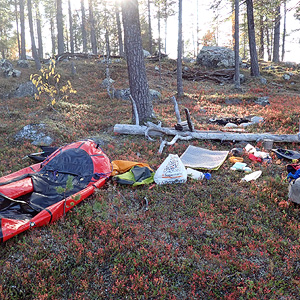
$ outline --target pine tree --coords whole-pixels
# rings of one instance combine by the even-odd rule
[[[125,49],[127,61],[130,90],[131,94],[136,103],[140,124],[142,124],[146,121],[151,118],[153,113],[152,102],[149,94],[149,90],[143,53],[141,35],[138,4],[137,0],[127,0],[122,2],[122,12],[124,32]]]

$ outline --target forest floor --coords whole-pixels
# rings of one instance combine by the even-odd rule
[[[262,175],[256,181],[240,182],[245,173],[229,170],[232,165],[227,159],[219,170],[211,172],[211,180],[198,181],[190,179],[184,184],[140,186],[121,186],[110,180],[99,190],[72,210],[63,218],[48,226],[27,231],[0,245],[0,299],[18,299],[300,299],[300,206],[288,201],[287,160],[279,159],[271,151],[272,163],[254,163],[244,154],[244,161],[254,170],[262,170]],[[158,154],[160,140],[148,141],[144,136],[118,135],[113,133],[113,126],[118,123],[131,123],[131,102],[123,100],[110,99],[101,84],[105,76],[106,65],[92,59],[74,61],[78,73],[71,75],[71,62],[58,63],[57,69],[63,81],[70,80],[77,92],[66,101],[57,102],[54,106],[55,110],[49,108],[49,100],[44,98],[37,100],[31,97],[0,100],[0,177],[32,164],[29,159],[23,159],[26,155],[41,150],[28,141],[16,142],[13,136],[26,125],[42,123],[47,124],[48,132],[54,139],[54,146],[59,146],[82,139],[93,138],[100,142],[102,148],[111,160],[121,159],[148,163],[155,171],[170,153],[181,155],[190,144],[212,150],[230,150],[238,145],[234,143],[206,140],[179,141],[175,145],[165,147],[163,154]],[[299,130],[300,102],[300,80],[299,69],[277,64],[273,70],[260,69],[267,82],[264,86],[259,79],[251,78],[247,69],[240,70],[247,78],[240,90],[234,89],[233,83],[217,84],[211,81],[184,81],[184,97],[178,100],[180,111],[188,107],[196,129],[203,130],[220,130],[221,126],[207,122],[212,118],[262,116],[265,122],[245,129],[251,132],[285,134],[297,134]],[[162,62],[162,79],[155,67],[156,63],[147,63],[147,74],[150,88],[161,92],[162,98],[153,102],[156,117],[165,126],[174,126],[176,119],[171,96],[176,95],[176,62],[169,60]],[[128,88],[127,70],[125,62],[114,62],[109,66],[115,89]],[[35,72],[33,68],[23,69],[21,78],[0,78],[0,94],[14,88],[21,82],[28,81],[30,74]],[[300,150],[299,144],[276,143],[273,147]],[[269,98],[270,106],[256,105],[253,100],[265,96]],[[250,144],[264,151],[262,142]],[[282,75],[292,73],[290,80],[284,80]],[[145,196],[148,200],[148,210],[144,210]],[[238,104],[227,104],[234,99],[239,99]],[[115,206],[119,211],[116,219]],[[274,65],[265,62],[263,66]]]

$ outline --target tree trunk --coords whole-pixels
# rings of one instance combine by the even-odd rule
[[[52,56],[54,56],[56,51],[56,45],[55,30],[54,20],[52,17],[50,20],[50,26],[51,40],[52,52]]]
[[[85,13],[84,0],[81,0],[81,6],[82,22],[81,26],[82,30],[82,35],[83,49],[83,53],[87,53],[87,41],[86,24],[86,18]]]
[[[274,30],[274,41],[273,48],[273,62],[279,62],[279,51],[280,45],[279,47],[280,37],[280,17],[281,19],[280,12],[280,5],[278,5],[276,9],[275,21]]]
[[[168,5],[169,5],[167,0],[165,0],[164,3],[164,10],[163,8],[164,16],[164,53],[167,54],[167,40],[168,24]]]
[[[25,24],[24,9],[25,11],[24,4],[24,0],[20,0],[19,5],[20,3],[20,19],[21,37],[21,53],[20,57],[22,60],[26,60],[26,52],[25,35]]]
[[[140,26],[138,4],[137,0],[127,0],[126,3],[122,1],[122,12],[124,32],[125,49],[127,61],[130,90],[131,95],[136,103],[140,123],[144,123],[148,119],[152,118],[153,114],[152,101],[150,97],[143,52]]]
[[[92,1],[93,0],[89,0],[89,18],[90,26],[91,42],[92,52],[93,54],[97,54],[97,44],[95,30],[95,21],[93,11],[94,9]]]
[[[267,25],[265,25],[265,29],[267,42],[267,47],[268,61],[271,61],[272,56],[271,53],[271,49],[270,34],[269,26]],[[266,18],[266,23],[268,23],[267,21],[269,20],[267,19]]]
[[[158,6],[158,37],[158,52],[159,68],[159,76],[160,82],[162,81],[161,64],[161,6],[159,1]]]
[[[17,36],[18,50],[19,60],[21,55],[20,40],[19,26],[19,22],[18,9],[17,0],[15,0],[14,5],[15,3],[15,12],[17,32]]]
[[[251,75],[252,76],[259,77],[260,75],[258,61],[256,46],[255,35],[254,21],[253,10],[253,4],[252,0],[246,0],[247,8],[248,31],[249,41],[250,55]]]
[[[41,64],[38,56],[35,42],[33,26],[32,9],[32,5],[31,0],[27,0],[28,14],[29,25],[30,31],[31,40],[32,52],[33,57],[35,61],[35,65],[38,70],[42,69],[41,68]]]
[[[240,75],[239,56],[239,0],[235,0],[234,6],[235,10],[235,17],[234,36],[234,44],[235,62],[235,79],[234,77],[235,84],[235,88],[240,88]]]
[[[57,33],[58,51],[58,55],[64,53],[64,43],[63,26],[63,21],[62,4],[62,0],[57,0]]]
[[[286,0],[284,0],[284,21],[283,28],[282,43],[282,50],[281,61],[285,60],[284,59],[285,53],[285,46],[286,30],[286,14],[287,10],[286,5]]]
[[[151,1],[149,0],[148,1],[148,22],[149,30],[148,28],[149,32],[149,51],[151,55],[153,53],[152,46],[152,33],[151,18],[151,12],[150,5]]]
[[[115,9],[116,19],[118,34],[119,53],[119,55],[123,57],[124,55],[123,40],[122,35],[122,31],[120,19],[120,11],[119,9],[120,5],[119,0],[115,0]]]
[[[200,50],[199,34],[199,5],[198,1],[200,0],[197,0],[197,19],[196,32],[197,30],[196,35],[196,39],[197,51],[196,55],[198,55]]]
[[[177,58],[177,95],[178,97],[182,97],[184,93],[183,91],[182,72],[182,0],[179,0],[178,5],[178,39]]]
[[[70,43],[70,47],[71,53],[74,53],[74,41],[73,24],[73,20],[72,15],[71,4],[70,0],[68,0],[68,7],[69,23],[69,27]]]
[[[259,56],[259,58],[263,60],[264,58],[264,25],[263,16],[260,16],[260,24],[259,22],[260,26],[259,31],[260,39]]]
[[[38,46],[38,54],[40,59],[43,59],[43,47],[42,36],[41,21],[41,17],[39,8],[39,4],[40,3],[36,2],[36,24],[37,28]]]

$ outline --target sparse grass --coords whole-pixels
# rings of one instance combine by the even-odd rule
[[[287,201],[286,161],[280,161],[274,156],[271,165],[254,164],[245,156],[245,160],[253,170],[262,170],[263,174],[256,182],[239,182],[244,174],[230,170],[231,163],[227,160],[218,171],[212,171],[212,179],[201,181],[188,180],[187,184],[137,187],[120,186],[111,181],[68,213],[64,218],[49,226],[34,229],[19,235],[0,245],[0,299],[13,299],[299,299],[300,287],[300,256],[299,206]],[[93,60],[75,62],[78,74],[71,76],[70,63],[65,62],[57,66],[63,80],[71,80],[73,87],[79,92],[67,102],[62,102],[55,106],[57,112],[45,109],[48,102],[29,98],[0,100],[1,123],[0,128],[0,175],[5,175],[32,163],[23,156],[39,150],[28,141],[17,144],[12,136],[25,125],[44,122],[49,132],[55,139],[55,146],[90,137],[97,138],[111,160],[118,159],[147,162],[156,169],[170,153],[182,154],[189,142],[179,142],[165,149],[161,156],[157,152],[161,141],[149,142],[144,137],[115,135],[112,130],[115,123],[131,123],[131,109],[130,102],[107,98],[106,89],[101,88],[101,83],[105,76],[105,65]],[[297,133],[300,102],[299,90],[292,90],[280,76],[264,71],[268,84],[263,86],[256,80],[249,77],[248,71],[243,70],[248,80],[239,92],[229,84],[222,86],[209,82],[184,82],[185,97],[179,100],[179,108],[189,107],[196,129],[221,129],[216,125],[206,123],[210,117],[241,117],[257,115],[264,117],[265,121],[262,125],[254,127],[252,132]],[[164,97],[154,103],[155,113],[165,126],[173,126],[176,122],[172,101],[168,98],[176,91],[176,79],[173,62],[164,62],[163,67],[163,79],[161,83],[154,64],[147,64],[148,77],[150,88],[159,89]],[[127,70],[124,63],[111,64],[111,74],[117,88],[127,88]],[[191,141],[190,144],[210,149],[229,150],[236,145],[232,142],[221,143],[217,141]],[[247,100],[268,95],[271,105],[266,107],[257,106]],[[243,101],[240,105],[225,105],[226,98],[237,98]],[[276,146],[299,150],[299,144],[281,144]],[[15,83],[1,77],[2,88]],[[21,79],[26,81],[34,70],[28,69]],[[299,70],[294,70],[293,80],[299,83]],[[146,196],[148,200],[148,211],[144,210]]]

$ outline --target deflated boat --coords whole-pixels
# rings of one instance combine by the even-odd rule
[[[0,178],[0,243],[32,227],[39,227],[53,222],[62,216],[74,206],[93,193],[96,188],[100,188],[111,174],[112,170],[111,164],[109,159],[99,146],[94,141],[88,140],[73,143],[58,149],[43,161],[6,176]]]

